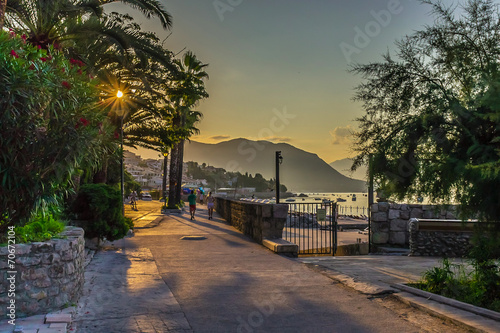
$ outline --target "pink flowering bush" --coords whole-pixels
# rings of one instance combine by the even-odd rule
[[[64,55],[53,48],[43,50],[26,42],[26,36],[17,36],[13,33],[0,31],[0,126],[2,133],[0,137],[0,224],[0,234],[7,224],[23,225],[37,209],[57,202],[72,189],[72,178],[82,169],[97,165],[107,148],[106,143],[112,140],[113,132],[109,130],[106,115],[101,109],[97,108],[98,96],[95,83],[86,72],[85,64],[79,60],[66,59]]]

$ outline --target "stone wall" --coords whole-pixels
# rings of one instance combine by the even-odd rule
[[[456,219],[456,206],[452,206],[444,207],[436,205],[408,204],[398,204],[382,202],[372,204],[371,211],[371,221],[372,243],[376,246],[390,245],[409,246],[409,236],[408,223],[411,218],[440,219]]]
[[[0,248],[0,316],[6,319],[7,307],[11,302],[10,291],[15,289],[15,318],[38,314],[44,314],[50,311],[60,309],[77,301],[84,283],[84,263],[85,259],[84,240],[84,229],[73,227],[67,227],[60,235],[61,239],[53,239],[49,241],[15,245],[15,268],[9,267],[8,262],[9,251],[7,247]],[[15,282],[11,279],[15,275]]]
[[[455,257],[465,257],[471,248],[471,239],[473,236],[473,228],[468,228],[464,226],[461,231],[447,231],[445,226],[442,230],[427,230],[418,227],[420,222],[418,219],[411,219],[409,223],[409,229],[410,237],[409,241],[410,245],[410,256],[434,256],[454,258]],[[458,220],[447,222],[459,226],[463,225],[462,221]]]
[[[216,197],[215,204],[215,210],[231,225],[261,244],[263,239],[272,239],[281,238],[284,226],[287,218],[288,208],[288,204],[269,204],[249,202],[240,201]]]

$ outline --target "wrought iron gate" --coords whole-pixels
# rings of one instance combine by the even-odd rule
[[[299,246],[299,254],[309,254],[313,255],[320,254],[329,254],[334,255],[337,247],[337,204],[330,201],[323,201],[316,203],[288,203],[288,214],[287,221],[283,230],[283,234],[282,238]]]

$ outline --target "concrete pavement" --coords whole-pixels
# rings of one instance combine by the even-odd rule
[[[114,242],[112,247],[97,254],[86,276],[85,294],[80,301],[75,319],[77,332],[286,332],[386,332],[389,325],[396,332],[465,332],[461,328],[447,322],[427,318],[424,327],[417,322],[406,319],[405,314],[416,311],[408,307],[398,313],[393,311],[375,300],[332,281],[332,277],[317,271],[317,263],[303,264],[304,258],[294,259],[279,256],[257,244],[227,224],[215,214],[214,220],[207,220],[206,209],[204,205],[198,210],[196,221],[190,221],[188,214],[159,217],[137,226],[134,237]]]

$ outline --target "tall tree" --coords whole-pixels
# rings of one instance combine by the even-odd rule
[[[381,62],[354,66],[353,72],[362,76],[365,81],[356,88],[355,99],[364,103],[365,115],[358,119],[360,128],[354,148],[360,153],[354,164],[354,168],[373,156],[372,171],[384,191],[400,198],[407,197],[425,196],[437,202],[454,200],[461,203],[463,214],[480,213],[481,219],[498,221],[500,217],[500,147],[500,19],[497,5],[491,0],[471,0],[458,7],[446,7],[442,1],[426,0],[424,4],[430,5],[436,18],[435,23],[397,42],[397,53],[395,57],[387,53]]]

